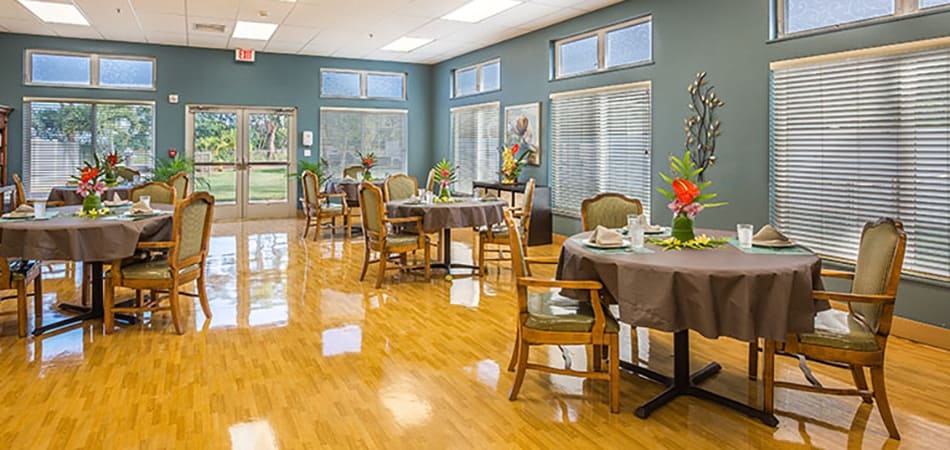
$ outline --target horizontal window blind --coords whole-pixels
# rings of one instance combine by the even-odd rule
[[[651,181],[652,112],[651,101],[651,88],[649,82],[554,94],[551,105],[552,123],[553,210],[559,214],[580,218],[580,207],[583,200],[602,192],[618,192],[640,200],[648,218],[650,213]]]
[[[950,97],[950,47],[879,56],[869,56],[776,69],[772,72],[771,163],[771,221],[789,236],[826,256],[853,261],[864,223],[885,215],[902,221],[908,234],[904,271],[945,279],[950,277]]]
[[[343,168],[360,165],[357,151],[364,154],[375,153],[378,163],[372,170],[373,176],[377,178],[392,174],[406,172],[408,145],[408,110],[401,109],[320,108],[320,157],[327,160],[330,174],[335,177],[342,176]]]
[[[500,169],[500,155],[499,151],[500,135],[500,104],[497,102],[454,108],[450,110],[451,120],[453,161],[458,168],[458,180],[454,189],[460,192],[473,193],[473,181],[494,181],[498,179],[498,173]]]

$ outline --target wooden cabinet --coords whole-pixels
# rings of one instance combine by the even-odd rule
[[[552,243],[552,229],[551,196],[550,189],[545,186],[536,186],[532,205],[531,220],[529,227],[528,246],[543,245]],[[512,206],[519,205],[521,195],[524,191],[525,184],[505,184],[493,182],[474,181],[473,187],[476,191],[481,190],[498,193],[501,198],[501,192],[509,192]]]
[[[8,179],[8,164],[7,160],[8,150],[8,131],[9,115],[13,112],[13,108],[5,105],[0,105],[0,186],[6,186]]]

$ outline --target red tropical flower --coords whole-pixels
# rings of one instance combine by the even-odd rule
[[[119,160],[118,156],[116,153],[112,153],[107,155],[106,159],[109,166],[113,167],[117,165]]]
[[[511,153],[512,155],[516,155],[519,150],[520,147],[519,144],[514,144],[511,149]]]
[[[672,187],[675,194],[680,202],[685,205],[690,203],[700,194],[698,187],[688,180],[682,178],[673,179]]]
[[[92,180],[97,177],[99,173],[99,169],[94,167],[87,167],[81,170],[81,182],[86,183]]]
[[[447,169],[441,169],[441,173],[440,173],[442,177],[447,178],[451,175],[450,171]]]

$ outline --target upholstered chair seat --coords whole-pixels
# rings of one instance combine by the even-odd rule
[[[537,330],[571,332],[590,332],[595,322],[595,316],[589,301],[580,301],[565,297],[553,291],[533,292],[528,294],[527,304],[528,316],[524,323],[524,327]],[[619,325],[611,314],[605,313],[606,324],[605,333],[618,333]]]
[[[130,280],[151,280],[168,279],[172,278],[172,270],[169,265],[167,259],[161,258],[153,260],[126,265],[121,268],[123,278]],[[201,269],[200,264],[194,264],[179,269],[179,275],[184,276],[190,272]]]
[[[816,321],[814,333],[806,333],[798,335],[799,342],[803,344],[822,346],[855,351],[875,351],[879,350],[873,331],[853,315],[843,311],[834,309],[820,313],[827,317],[822,321]],[[828,326],[824,322],[831,322],[838,326]]]

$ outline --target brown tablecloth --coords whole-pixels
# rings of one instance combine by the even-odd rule
[[[326,192],[331,193],[345,193],[348,204],[358,204],[359,200],[359,187],[361,183],[360,181],[345,179],[334,179],[327,182],[326,187]],[[384,180],[375,180],[371,182],[380,189],[382,190],[384,185]]]
[[[386,203],[387,213],[390,217],[401,217],[418,216],[422,217],[424,231],[430,233],[445,229],[475,227],[503,223],[503,215],[506,204],[503,200],[497,199],[490,201],[480,201],[473,198],[468,198],[459,202],[453,203],[430,203],[426,204],[410,203],[403,201]]]
[[[132,256],[139,241],[151,241],[170,240],[172,236],[172,213],[131,221],[127,220],[95,219],[74,216],[80,206],[69,206],[60,208],[49,208],[48,211],[57,211],[59,215],[47,220],[8,221],[0,220],[0,256],[36,260],[67,260],[91,262],[109,262],[114,260]],[[170,209],[171,207],[153,206],[162,209]]]
[[[813,255],[778,255],[748,254],[728,244],[718,249],[666,251],[649,244],[652,254],[616,253],[596,252],[578,241],[589,233],[583,233],[566,240],[562,248],[557,273],[560,280],[599,280],[620,306],[620,320],[632,325],[672,332],[691,328],[709,338],[727,336],[746,341],[761,337],[784,341],[789,333],[811,332],[816,312],[828,306],[814,302],[811,295],[812,289],[822,289],[820,257]],[[701,230],[711,236],[729,236],[726,232]]]
[[[51,190],[47,200],[51,202],[54,201],[63,201],[65,205],[81,205],[84,199],[77,193],[75,186],[57,186]],[[123,200],[128,200],[131,189],[135,186],[129,185],[121,185],[113,187],[108,187],[101,196],[102,200],[113,200],[113,193],[118,193]]]

